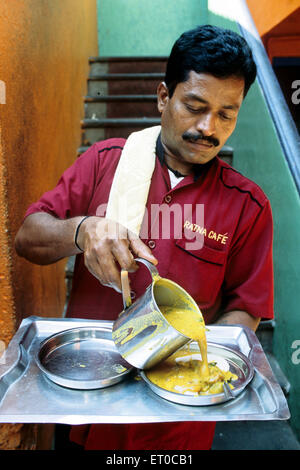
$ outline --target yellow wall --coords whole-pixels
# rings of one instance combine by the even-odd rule
[[[81,142],[80,119],[84,116],[83,97],[86,93],[87,78],[89,70],[88,57],[98,55],[96,0],[0,0],[0,80],[6,84],[5,104],[0,96],[0,289],[0,340],[8,342],[22,318],[30,315],[61,316],[65,300],[64,262],[45,267],[35,266],[17,257],[13,247],[13,241],[28,205],[39,198],[42,193],[55,185],[60,175],[76,159],[76,151]],[[0,431],[0,448],[6,444],[1,441]]]

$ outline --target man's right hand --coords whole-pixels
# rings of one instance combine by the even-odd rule
[[[102,285],[114,288],[116,291],[121,292],[121,284],[120,269],[124,269],[130,272],[136,271],[139,268],[133,258],[139,257],[144,258],[156,265],[158,261],[152,254],[148,246],[144,244],[140,238],[128,230],[123,226],[111,220],[96,216],[92,216],[84,220],[79,229],[77,239],[77,243],[84,253],[84,259],[85,265],[90,272],[99,280]]]
[[[86,267],[103,285],[113,287],[116,291],[121,291],[121,284],[120,269],[125,269],[132,272],[139,268],[133,259],[140,256],[157,265],[157,261],[148,246],[143,243],[141,239],[122,226],[110,220],[96,216],[91,216],[82,222],[78,231],[77,243],[84,252],[84,258]],[[51,264],[63,258],[69,257],[80,253],[74,242],[74,234],[83,217],[77,217],[66,219],[59,219],[47,213],[39,212],[28,216],[24,221],[15,238],[15,247],[18,254],[33,263],[41,265]]]

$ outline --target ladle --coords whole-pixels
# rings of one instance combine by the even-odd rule
[[[235,397],[230,388],[227,382],[225,380],[223,383],[223,387],[224,393],[226,400],[230,400],[235,398]]]

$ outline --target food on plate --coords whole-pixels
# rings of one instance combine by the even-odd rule
[[[160,306],[160,309],[166,319],[172,326],[183,334],[196,341],[199,347],[199,351],[192,350],[189,345],[175,352],[165,360],[146,372],[146,375],[151,382],[160,387],[170,391],[183,394],[200,395],[214,394],[223,392],[223,385],[224,381],[228,382],[230,387],[233,388],[232,381],[236,380],[237,376],[230,371],[228,362],[221,358],[208,356],[207,351],[206,330],[204,321],[201,312],[194,309],[177,308],[168,306]]]

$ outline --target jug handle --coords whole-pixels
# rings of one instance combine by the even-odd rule
[[[143,258],[135,258],[135,261],[143,263],[148,269],[152,277],[152,280],[156,280],[156,279],[160,278],[160,276],[158,271],[155,265],[153,264],[147,260]]]
[[[129,307],[132,303],[131,297],[129,280],[128,275],[128,271],[124,269],[122,269],[121,272],[121,282],[122,292],[123,304],[124,310]]]
[[[131,306],[132,302],[131,298],[129,281],[128,276],[128,271],[122,268],[121,273],[121,280],[122,292],[123,304],[124,310]],[[142,258],[136,258],[135,261],[143,263],[148,269],[150,272],[153,281],[158,279],[159,278],[160,278],[158,271],[154,264],[153,264],[147,260]]]

